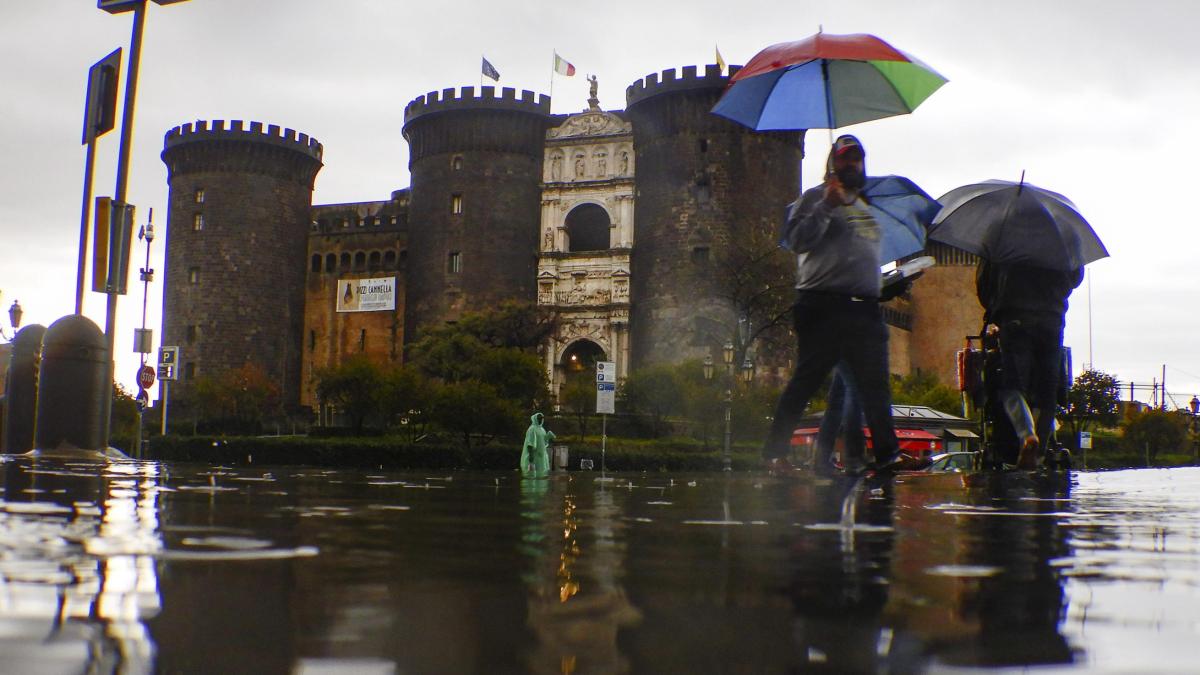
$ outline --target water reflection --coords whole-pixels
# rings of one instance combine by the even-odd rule
[[[619,629],[637,624],[642,614],[630,603],[620,583],[624,548],[620,540],[620,510],[607,482],[556,474],[549,478],[521,480],[522,551],[530,558],[529,571],[523,576],[529,592],[527,623],[538,641],[527,653],[530,673],[629,673],[630,664],[617,646]],[[577,481],[592,482],[593,491],[576,493]],[[591,503],[581,508],[580,499],[591,498]]]
[[[1063,525],[1070,496],[1070,483],[1064,475],[1032,476],[1022,473],[982,475],[974,488],[966,492],[963,508],[946,508],[945,513],[954,519],[960,541],[955,560],[957,568],[935,567],[926,572],[958,577],[957,619],[972,627],[972,634],[949,644],[939,653],[942,661],[953,665],[998,666],[1069,664],[1077,657],[1061,630],[1066,610],[1062,577],[1052,562],[1070,553],[1068,531]]]
[[[0,671],[317,673],[341,671],[415,673],[909,672],[1030,668],[1189,671],[1194,660],[1194,629],[1200,617],[1200,469],[1072,475],[1071,480],[1018,473],[980,477],[923,474],[882,481],[775,479],[757,474],[597,475],[585,472],[522,480],[515,472],[437,476],[312,469],[219,468],[127,462],[75,463],[0,458]]]
[[[828,485],[810,485],[793,493],[797,513],[816,520],[797,532],[790,547],[790,580],[787,591],[794,608],[793,633],[794,659],[800,669],[836,672],[911,672],[916,654],[895,648],[893,630],[884,622],[883,611],[888,602],[894,537],[893,516],[895,485],[889,480],[871,481],[838,478]]]
[[[0,617],[4,636],[0,642],[7,672],[43,671],[140,673],[153,671],[155,648],[144,623],[161,611],[155,555],[162,547],[158,534],[158,468],[153,464],[86,462],[8,458],[2,463],[4,495],[0,508]]]

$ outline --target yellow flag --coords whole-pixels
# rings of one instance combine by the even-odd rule
[[[721,74],[725,72],[727,68],[727,65],[720,52],[719,47],[715,46],[715,52],[716,64],[719,66]]]

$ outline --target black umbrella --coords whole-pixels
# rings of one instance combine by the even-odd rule
[[[1071,201],[1062,195],[1022,182],[991,180],[953,189],[938,200],[943,206],[928,230],[928,239],[941,242],[978,255],[992,262],[1025,265],[1049,269],[1072,270],[1109,255],[1099,238]]]

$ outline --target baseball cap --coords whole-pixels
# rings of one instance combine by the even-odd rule
[[[839,156],[856,149],[861,154],[865,157],[865,150],[860,142],[855,136],[846,134],[839,137],[833,142],[833,156]]]

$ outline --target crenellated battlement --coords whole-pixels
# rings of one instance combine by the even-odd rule
[[[730,76],[740,70],[740,65],[729,65],[729,75],[722,74],[719,66],[715,64],[707,64],[701,74],[698,66],[683,66],[678,73],[674,68],[650,74],[630,85],[626,91],[627,106],[631,106],[646,99],[662,94],[689,90],[722,88],[726,86]]]
[[[509,87],[502,88],[498,97],[494,86],[478,87],[478,96],[474,86],[464,86],[457,94],[453,87],[430,92],[413,100],[405,107],[404,118],[405,125],[417,118],[432,113],[453,110],[507,110],[545,115],[550,114],[550,96],[522,89],[518,98],[516,89]]]
[[[166,133],[164,139],[164,151],[187,143],[216,140],[229,140],[264,143],[301,152],[321,162],[323,152],[323,145],[307,134],[272,124],[264,126],[263,122],[250,121],[248,128],[242,120],[214,120],[210,121],[200,120],[193,123],[188,123],[173,128]]]

